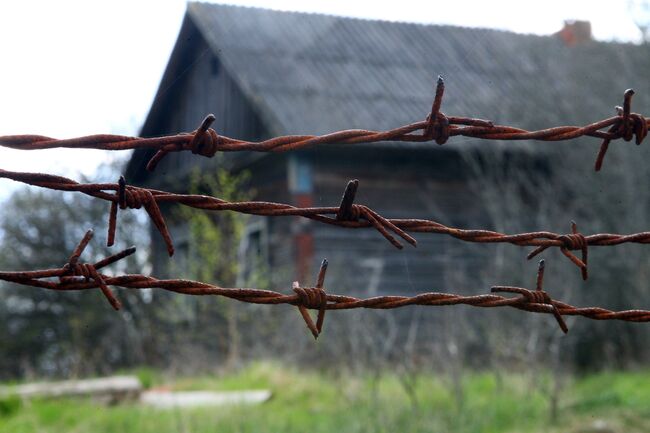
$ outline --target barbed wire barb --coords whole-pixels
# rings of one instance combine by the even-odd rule
[[[531,303],[550,306],[551,313],[553,314],[561,330],[566,334],[568,333],[568,328],[561,314],[551,298],[543,289],[543,280],[545,265],[545,261],[540,259],[536,281],[536,289],[533,291],[522,288],[510,286],[494,286],[490,289],[493,293],[500,292],[517,293],[521,295],[518,299],[521,303]]]
[[[293,290],[299,297],[301,302],[298,306],[300,313],[308,328],[316,340],[322,331],[327,303],[327,297],[323,287],[326,272],[328,265],[327,259],[324,259],[321,264],[317,280],[316,286],[312,288],[306,288],[300,287],[299,281],[294,281],[292,286]],[[315,325],[308,311],[308,308],[318,309],[317,321]]]

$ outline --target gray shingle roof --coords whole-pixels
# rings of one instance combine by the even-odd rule
[[[311,133],[320,134],[347,128],[386,129],[423,119],[430,109],[436,75],[441,74],[446,78],[446,94],[442,110],[448,114],[488,118],[496,122],[527,127],[554,126],[561,123],[581,123],[613,114],[613,105],[620,104],[625,87],[634,87],[641,96],[634,104],[637,111],[650,107],[650,85],[647,72],[650,66],[650,48],[628,44],[590,42],[576,47],[567,47],[557,38],[518,34],[497,30],[363,20],[332,16],[190,2],[188,13],[212,48],[249,97],[260,109],[271,130],[276,134]]]
[[[533,129],[569,124],[585,124],[614,114],[613,106],[621,104],[623,91],[632,86],[637,92],[633,105],[634,112],[650,113],[650,45],[591,42],[568,48],[557,37],[527,35],[498,30],[366,20],[317,14],[276,11],[265,9],[190,2],[177,43],[142,131],[143,136],[169,132],[165,125],[159,125],[161,112],[174,106],[172,85],[187,70],[181,65],[195,41],[187,30],[195,27],[255,108],[270,135],[323,134],[338,130],[355,128],[384,130],[424,119],[431,107],[437,74],[445,76],[446,91],[442,109],[446,114],[490,119],[497,123]],[[145,174],[141,170],[152,152],[142,149],[134,152],[127,168],[129,179],[137,180]],[[456,138],[445,148],[454,149],[486,143],[475,139]],[[387,143],[392,147],[431,150],[431,143]],[[545,151],[554,145],[540,146],[530,142],[516,142],[516,149]],[[488,148],[494,150],[512,143],[491,141]]]

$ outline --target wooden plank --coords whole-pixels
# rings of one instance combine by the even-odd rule
[[[108,397],[114,400],[118,399],[135,398],[139,396],[142,390],[142,385],[138,378],[134,376],[114,376],[104,378],[50,382],[40,382],[14,386],[5,386],[0,388],[0,395],[16,395],[22,398],[52,398],[85,396],[90,397]]]
[[[230,391],[200,391],[180,392],[158,391],[155,390],[142,393],[140,402],[145,405],[163,409],[194,407],[219,406],[232,405],[259,404],[267,401],[271,398],[272,394],[270,390]]]

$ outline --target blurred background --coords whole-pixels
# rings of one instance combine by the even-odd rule
[[[158,136],[194,130],[208,112],[217,116],[213,127],[222,135],[251,141],[289,134],[321,134],[351,128],[384,130],[423,120],[430,111],[438,74],[447,84],[441,111],[528,129],[585,124],[614,115],[626,88],[635,88],[632,111],[650,113],[650,1],[506,2],[423,3],[405,0],[390,6],[361,1],[259,1],[221,3],[149,2],[47,2],[0,4],[0,117],[0,135],[35,134],[64,138],[100,133]],[[315,342],[294,306],[249,306],[225,299],[185,296],[151,290],[117,292],[125,308],[113,312],[98,292],[60,293],[2,283],[0,287],[0,431],[261,431],[650,432],[650,333],[647,325],[568,318],[569,335],[562,334],[551,316],[461,306],[330,312],[322,336]],[[143,170],[152,151],[110,152],[92,150],[0,151],[3,169],[64,175],[83,182],[114,182],[123,174],[129,184],[181,193],[207,194],[230,200],[263,200],[306,206],[337,206],[348,179],[359,179],[358,200],[386,217],[431,219],[453,227],[516,233],[541,230],[569,234],[572,219],[583,234],[645,232],[650,216],[648,148],[621,141],[613,142],[601,172],[592,171],[599,140],[592,137],[557,143],[488,141],[453,136],[443,147],[428,142],[321,146],[283,154],[231,153],[208,159],[188,152],[168,155],[152,174]],[[162,206],[177,252],[169,259],[162,240],[142,210],[121,211],[116,246],[105,249],[108,203],[77,194],[54,192],[0,179],[0,270],[29,270],[61,267],[88,228],[96,235],[81,259],[91,262],[133,244],[139,252],[106,273],[141,273],[163,278],[189,278],[227,287],[253,287],[290,293],[292,280],[313,286],[322,258],[330,261],[325,287],[330,292],[355,296],[410,295],[428,291],[473,295],[487,293],[494,284],[534,288],[537,260],[525,261],[529,249],[506,244],[471,244],[440,235],[417,233],[418,248],[395,249],[375,230],[346,230],[288,217],[266,218]],[[599,306],[616,310],[650,307],[647,285],[650,253],[642,244],[589,249],[589,280],[556,249],[546,250],[545,290],[555,299],[581,306]]]

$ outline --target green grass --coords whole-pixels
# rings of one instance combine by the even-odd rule
[[[273,399],[261,405],[183,410],[158,410],[139,406],[135,403],[107,406],[81,399],[18,402],[14,399],[0,400],[0,431],[16,433],[31,432],[193,432],[428,432],[566,432],[585,433],[597,431],[593,426],[606,424],[614,432],[650,432],[650,372],[622,373],[605,373],[567,380],[561,397],[559,418],[556,424],[549,423],[549,376],[533,378],[529,375],[518,374],[466,373],[461,380],[462,399],[454,391],[449,377],[423,374],[417,377],[415,398],[410,398],[396,375],[388,372],[375,381],[372,376],[362,377],[343,374],[335,375],[282,367],[274,364],[264,363],[253,365],[235,374],[222,377],[208,376],[165,380],[162,374],[149,370],[138,370],[150,386],[164,386],[178,390],[199,390],[272,389]]]

